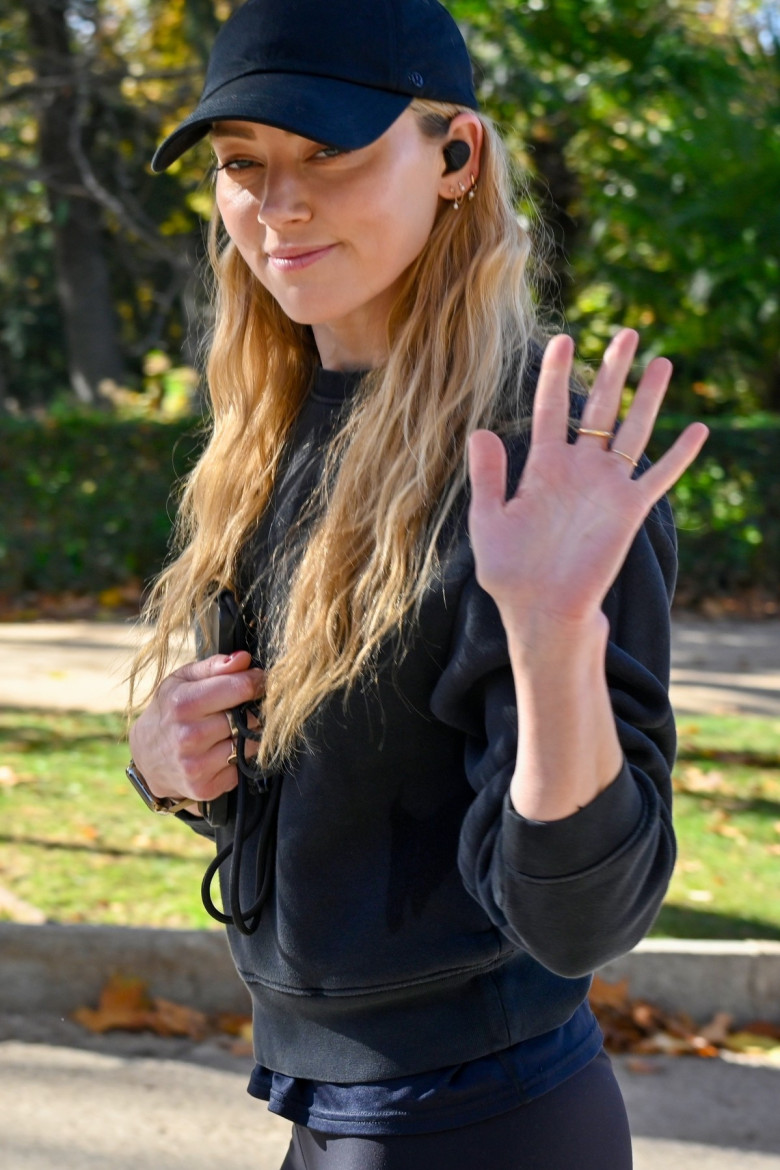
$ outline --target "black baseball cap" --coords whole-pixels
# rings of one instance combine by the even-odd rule
[[[159,146],[151,163],[153,171],[162,172],[205,135],[217,120],[244,120],[264,123],[331,146],[349,150],[364,147],[384,133],[415,97],[477,108],[472,69],[465,42],[453,18],[437,0],[247,0],[219,30],[209,61],[205,84],[198,106]]]

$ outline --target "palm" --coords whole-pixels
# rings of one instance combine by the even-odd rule
[[[544,614],[562,621],[579,620],[597,610],[617,573],[638,530],[655,502],[669,489],[695,457],[708,434],[702,424],[691,424],[655,466],[633,480],[631,460],[638,460],[647,443],[669,381],[672,366],[662,358],[649,364],[611,451],[605,438],[581,433],[574,444],[567,442],[568,392],[573,346],[567,337],[558,337],[547,346],[534,405],[530,452],[515,496],[506,501],[506,457],[502,442],[487,431],[473,435],[469,452],[472,487],[470,529],[478,579],[503,612]],[[636,348],[637,335],[627,330],[620,333],[607,352],[582,416],[581,428],[611,432]]]

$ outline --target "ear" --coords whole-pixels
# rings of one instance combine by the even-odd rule
[[[462,113],[455,116],[450,124],[447,136],[442,149],[442,172],[439,187],[439,196],[446,201],[452,202],[462,196],[478,180],[484,136],[483,126],[476,114]]]

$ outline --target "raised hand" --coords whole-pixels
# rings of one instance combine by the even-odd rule
[[[619,332],[608,348],[583,413],[575,444],[567,442],[573,342],[564,334],[553,339],[546,348],[534,402],[530,450],[515,496],[506,500],[507,459],[502,440],[488,431],[475,432],[470,441],[469,453],[472,496],[469,523],[478,581],[496,602],[505,624],[510,621],[516,630],[528,623],[576,624],[595,616],[649,510],[696,458],[709,432],[702,423],[691,423],[653,467],[634,478],[635,464],[643,453],[668,386],[673,367],[664,357],[653,360],[647,367],[616,438],[611,438],[639,338],[628,329]]]

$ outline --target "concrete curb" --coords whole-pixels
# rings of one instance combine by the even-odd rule
[[[23,1015],[44,1012],[66,1015],[79,1006],[95,1004],[106,979],[116,971],[145,979],[152,993],[212,1013],[223,1011],[249,1012],[249,998],[233,967],[222,931],[189,931],[76,925],[0,923],[0,953],[2,960],[0,1011]],[[718,1011],[727,1011],[739,1022],[757,1018],[780,1022],[780,943],[752,941],[651,940],[644,940],[632,953],[606,965],[599,974],[611,982],[627,977],[630,996],[650,1001],[668,1010],[683,1010],[701,1024]]]

